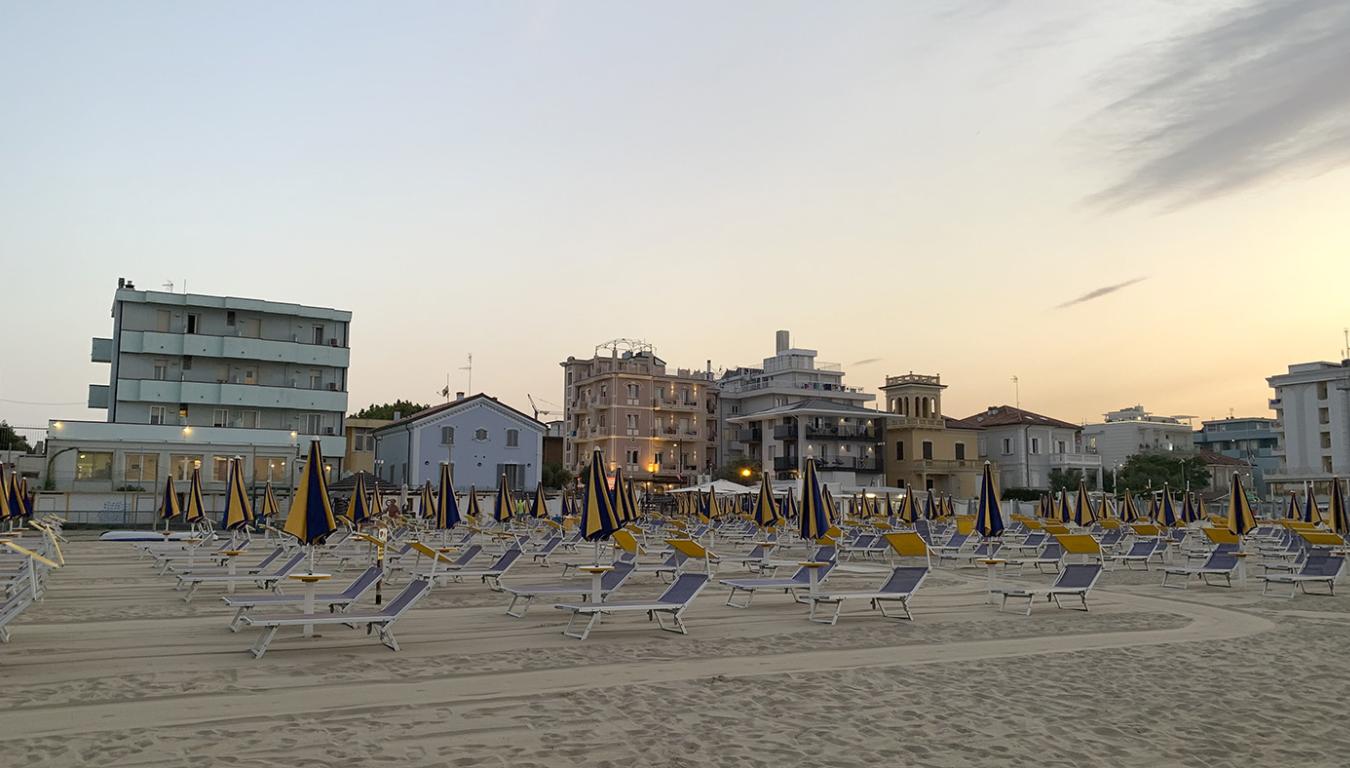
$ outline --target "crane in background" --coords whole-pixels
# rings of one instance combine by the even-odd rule
[[[533,416],[537,422],[539,419],[540,415],[560,415],[561,411],[543,410],[539,408],[533,396],[527,393],[527,398],[533,411]],[[539,402],[556,407],[561,407],[554,403],[540,398]]]

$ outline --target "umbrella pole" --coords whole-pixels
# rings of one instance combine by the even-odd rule
[[[594,558],[593,565],[597,566],[599,565],[600,549],[600,542],[598,538],[594,543]]]
[[[312,574],[315,572],[315,561],[316,559],[315,546],[312,542],[309,546],[309,573]]]

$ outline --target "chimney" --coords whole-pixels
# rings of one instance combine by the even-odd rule
[[[402,414],[400,410],[395,410],[392,414],[392,421],[398,421],[402,418]]]
[[[708,380],[712,380],[713,376],[712,377],[711,359],[706,360],[705,378]]]
[[[780,354],[786,351],[790,348],[790,334],[788,330],[778,330],[776,333],[776,353]]]
[[[457,391],[455,394],[455,400],[458,401],[464,399],[465,393],[464,391]]]
[[[124,288],[126,283],[125,278],[119,277],[118,280],[118,288],[120,289]]]

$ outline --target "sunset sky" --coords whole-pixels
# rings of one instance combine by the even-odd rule
[[[88,383],[106,382],[108,366],[89,363],[89,337],[111,335],[109,308],[119,275],[152,289],[171,279],[178,289],[339,307],[353,311],[350,408],[401,397],[433,403],[446,378],[464,390],[464,356],[474,355],[473,387],[526,409],[525,394],[561,403],[561,360],[615,337],[645,338],[673,366],[759,364],[780,328],[848,371],[847,384],[875,388],[888,373],[942,373],[951,416],[1012,400],[1016,374],[1024,407],[1077,423],[1135,402],[1164,415],[1268,415],[1266,377],[1297,361],[1337,358],[1350,317],[1350,77],[1350,4],[1309,1],[1222,4],[1011,2],[926,3],[710,2],[65,3],[0,2],[0,274],[6,321],[0,348],[0,417],[20,426],[106,415],[83,407]]]

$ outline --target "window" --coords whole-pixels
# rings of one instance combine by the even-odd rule
[[[312,339],[314,344],[322,344],[324,341],[324,328],[321,324],[313,327],[313,334]]]
[[[1320,432],[1321,449],[1331,449],[1331,434],[1328,432]]]
[[[158,478],[158,453],[126,453],[125,457],[124,480],[128,483],[155,483]]]
[[[111,480],[113,456],[112,452],[103,452],[85,451],[78,453],[76,465],[76,480]]]
[[[895,444],[895,459],[898,461],[903,461],[905,457],[904,444],[905,443],[897,441]]]
[[[171,455],[170,460],[171,471],[176,481],[185,482],[190,480],[192,475],[193,470],[200,467],[202,459],[201,455]]]
[[[236,324],[236,311],[227,311],[226,316],[226,325],[233,328]]]
[[[229,413],[227,409],[213,409],[213,419],[212,423],[214,427],[228,427]]]
[[[170,329],[171,315],[169,310],[156,310],[156,331],[167,333]]]
[[[1012,442],[1011,438],[1003,438],[1002,453],[1005,455],[1012,455]]]
[[[442,426],[440,432],[440,441],[442,445],[453,445],[454,441],[454,426]]]
[[[922,442],[922,455],[924,460],[933,460],[933,443],[926,440]]]
[[[1324,456],[1322,459],[1322,471],[1326,473],[1330,473],[1333,471],[1332,464],[1332,457],[1328,456]]]
[[[637,435],[639,430],[639,418],[637,414],[626,414],[626,429],[628,435]]]
[[[482,442],[488,440],[488,430],[479,428],[475,432],[474,440]]]
[[[178,411],[178,416],[181,423],[186,424],[189,414],[188,406],[185,404],[180,404]]]
[[[639,403],[640,393],[640,388],[638,384],[631,383],[626,385],[628,404],[632,404],[635,405]]]
[[[191,370],[193,366],[193,360],[192,356],[184,356],[182,359],[182,370]]]
[[[1317,400],[1325,400],[1328,396],[1328,382],[1317,382]]]
[[[303,434],[312,435],[316,435],[320,434],[322,426],[322,418],[321,414],[313,413],[304,414]]]
[[[153,379],[158,380],[163,380],[167,379],[168,369],[168,360],[156,359],[153,364]]]
[[[242,428],[254,429],[258,427],[259,412],[255,410],[248,410],[239,412],[239,422],[238,426]]]
[[[664,465],[664,452],[657,451],[654,456],[654,462],[660,467]]]
[[[626,453],[626,463],[631,466],[637,464],[639,460],[638,451],[636,450],[628,450]]]
[[[513,490],[524,490],[524,466],[517,464],[497,464],[497,473],[499,477],[505,476],[507,487]]]
[[[958,442],[954,444],[955,455],[955,459],[959,461],[963,461],[966,459],[965,450],[966,447],[964,443]]]
[[[519,430],[515,429],[506,429],[506,447],[519,447]]]
[[[231,462],[229,457],[219,456],[213,456],[211,475],[212,480],[220,482],[226,482],[228,478],[229,467]]]
[[[1319,424],[1329,424],[1329,408],[1323,407],[1318,409],[1318,414]]]
[[[1030,454],[1039,454],[1039,438],[1032,437],[1030,441]]]
[[[256,368],[244,368],[244,374],[243,383],[251,385],[257,383],[257,373]]]
[[[157,405],[149,406],[149,416],[148,423],[154,425],[161,425],[165,423],[165,410],[164,406]]]
[[[319,370],[311,370],[309,374],[309,389],[321,389],[323,385],[322,382],[322,372]]]
[[[253,465],[253,477],[255,482],[267,482],[278,483],[287,481],[287,459],[283,457],[265,457],[259,456],[254,458]]]
[[[186,334],[194,334],[198,333],[200,319],[200,315],[196,314],[187,314],[187,321]]]

